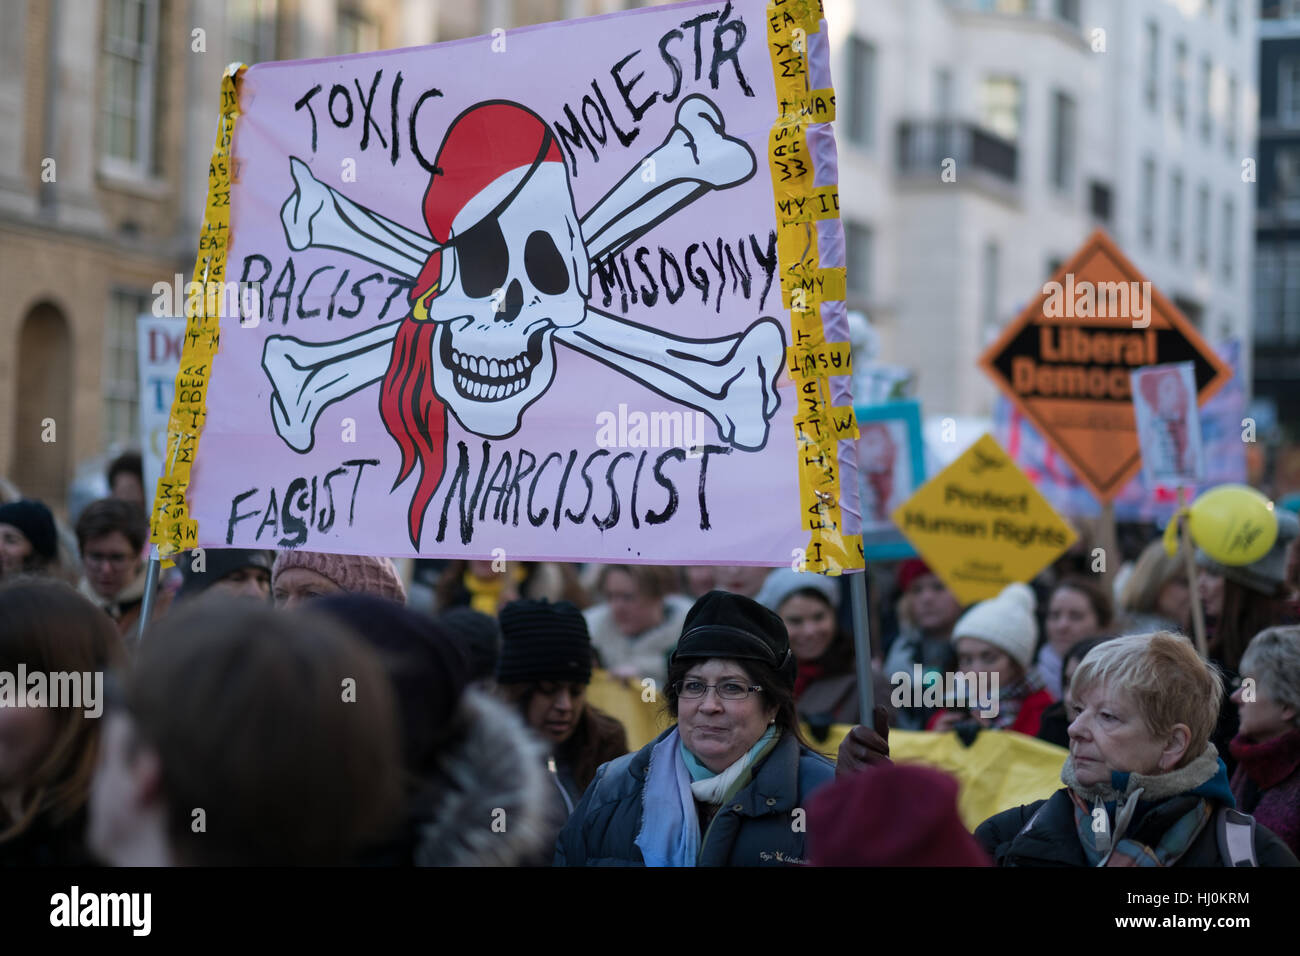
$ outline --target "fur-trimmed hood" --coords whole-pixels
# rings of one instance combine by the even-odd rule
[[[555,831],[554,822],[548,819],[552,786],[546,778],[544,749],[509,706],[472,687],[464,692],[457,715],[460,731],[448,745],[439,762],[440,782],[428,791],[428,803],[421,808],[413,860],[417,866],[515,866],[549,850]]]

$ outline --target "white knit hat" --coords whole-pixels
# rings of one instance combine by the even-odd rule
[[[957,621],[952,634],[953,642],[961,638],[972,638],[981,640],[1002,650],[1024,668],[1028,668],[1037,644],[1038,627],[1035,615],[1036,598],[1032,588],[1019,582],[1007,585],[997,597],[976,604]]]

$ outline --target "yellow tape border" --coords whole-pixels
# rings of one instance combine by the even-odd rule
[[[232,147],[234,128],[239,115],[239,82],[246,65],[234,62],[226,68],[221,79],[219,123],[209,168],[208,194],[190,290],[202,289],[202,295],[187,295],[185,338],[167,430],[167,452],[156,490],[150,537],[162,558],[197,547],[198,523],[190,517],[186,496],[206,413],[206,396],[214,359],[219,345],[219,303],[225,300],[219,291],[226,275],[226,251],[230,241],[230,198],[232,179]]]
[[[833,408],[830,396],[829,376],[851,374],[849,343],[827,342],[820,315],[820,303],[845,299],[845,268],[822,268],[817,243],[816,221],[840,217],[837,185],[814,186],[815,170],[806,135],[809,126],[834,120],[835,100],[833,88],[809,89],[809,36],[821,31],[822,7],[820,0],[770,0],[767,9],[767,40],[779,111],[770,131],[767,159],[772,178],[781,270],[782,303],[789,311],[793,341],[787,352],[787,368],[796,386],[796,408],[793,415],[800,491],[800,523],[811,534],[804,555],[804,569],[831,575],[864,567],[861,534],[845,535],[840,507],[839,440],[859,437],[853,409]]]

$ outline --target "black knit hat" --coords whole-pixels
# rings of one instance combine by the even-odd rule
[[[788,631],[781,617],[752,599],[732,592],[713,590],[700,597],[688,612],[672,661],[687,659],[718,658],[759,661],[774,669],[792,688],[796,665],[789,647]]]
[[[0,506],[0,524],[7,524],[18,529],[27,538],[36,554],[48,561],[55,561],[58,553],[57,534],[53,516],[49,508],[39,501],[30,499],[23,499]]]
[[[501,653],[497,666],[497,681],[501,684],[514,684],[546,680],[589,684],[592,671],[592,648],[586,619],[572,603],[525,599],[507,603],[500,612],[498,618],[502,633]]]
[[[265,569],[269,575],[273,562],[273,553],[265,550],[241,549],[204,549],[204,571],[194,571],[193,551],[178,557],[177,563],[183,578],[183,583],[177,596],[178,600],[187,599],[201,593],[233,572],[250,567]]]

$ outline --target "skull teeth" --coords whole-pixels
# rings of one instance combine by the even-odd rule
[[[442,362],[452,373],[455,389],[464,397],[478,401],[495,401],[505,399],[525,390],[529,386],[534,368],[541,362],[545,329],[538,329],[528,337],[526,350],[507,358],[467,355],[452,347],[448,336],[443,339],[441,349]]]
[[[476,380],[459,373],[455,373],[455,382],[457,389],[470,398],[487,401],[497,400],[516,394],[527,386],[529,380],[527,376],[513,378],[504,383],[491,384]]]
[[[467,356],[453,349],[451,354],[453,364],[471,374],[486,378],[514,378],[524,374],[531,368],[532,364],[526,352],[517,355],[507,360],[488,359],[484,357]]]

